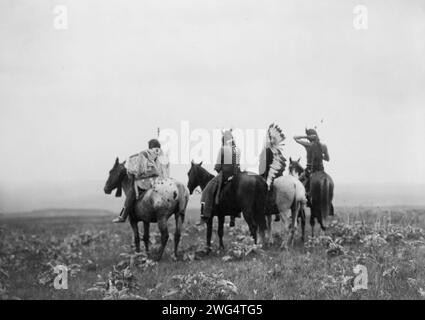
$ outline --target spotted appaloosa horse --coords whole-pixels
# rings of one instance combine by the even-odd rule
[[[298,161],[293,161],[290,157],[289,171],[289,175],[280,176],[274,180],[272,193],[274,193],[272,197],[275,201],[280,215],[282,224],[282,238],[283,240],[283,233],[286,228],[285,224],[288,218],[290,219],[289,230],[290,228],[290,236],[288,240],[288,244],[294,245],[294,236],[298,220],[301,219],[302,241],[304,241],[305,231],[305,210],[306,198],[304,186],[299,179],[299,175],[303,172],[303,170]],[[270,242],[273,242],[272,232],[271,215],[266,215],[268,236]],[[282,247],[285,245],[282,239]]]
[[[134,206],[134,210],[129,215],[129,219],[134,235],[134,240],[136,252],[140,252],[140,240],[138,226],[138,222],[142,220],[144,227],[144,232],[143,239],[147,254],[149,251],[149,226],[151,222],[158,223],[158,227],[161,234],[161,245],[156,259],[159,260],[162,256],[169,237],[167,222],[170,217],[174,215],[176,224],[174,238],[174,254],[177,258],[177,250],[181,235],[181,231],[187,205],[189,198],[189,192],[183,184],[171,178],[154,178],[152,181],[152,188],[147,191],[142,198],[137,200]],[[121,195],[121,187],[126,195],[132,187],[124,163],[119,163],[119,159],[117,158],[112,169],[110,170],[108,179],[103,190],[106,194],[110,194],[114,189],[117,189],[117,196]]]

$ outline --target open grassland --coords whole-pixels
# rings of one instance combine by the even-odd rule
[[[337,208],[335,218],[329,221],[329,229],[313,238],[307,238],[303,246],[299,241],[299,234],[294,248],[280,249],[280,223],[274,222],[274,244],[266,249],[253,245],[244,220],[238,218],[236,228],[225,228],[225,251],[220,253],[215,240],[213,250],[208,256],[204,253],[205,237],[205,225],[197,226],[199,212],[191,210],[187,213],[178,261],[172,259],[172,233],[162,260],[157,263],[142,255],[135,255],[132,246],[133,237],[129,224],[111,224],[111,215],[49,218],[4,218],[0,220],[0,299],[41,299],[424,299],[425,292],[425,209],[395,207],[386,209],[374,208]],[[368,277],[368,288],[352,292],[355,275],[353,268],[358,264],[366,266]],[[68,290],[58,290],[53,287],[55,265],[65,265],[68,269]],[[159,242],[159,235],[154,224],[151,228],[151,240],[154,251]],[[174,219],[169,220],[169,230],[173,232]],[[311,232],[307,226],[307,236]]]

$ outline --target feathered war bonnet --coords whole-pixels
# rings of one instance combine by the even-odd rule
[[[222,130],[222,145],[231,144],[229,143],[234,144],[234,140],[232,132],[232,129],[228,129],[230,130]]]

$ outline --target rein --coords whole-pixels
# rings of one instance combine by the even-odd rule
[[[206,170],[207,169],[202,168],[203,170],[201,171],[200,178],[200,186],[202,190],[205,188],[209,181],[211,181],[213,179],[214,175],[213,175]]]
[[[122,195],[122,186],[123,180],[127,174],[127,172],[124,168],[121,173],[119,179],[118,184],[116,188],[116,192],[115,197],[121,197]]]

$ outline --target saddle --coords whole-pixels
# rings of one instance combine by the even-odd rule
[[[225,209],[228,212],[235,216],[240,217],[240,211],[235,205],[235,199],[236,195],[235,191],[236,189],[234,184],[237,180],[237,177],[240,172],[227,178],[223,183],[219,197],[219,203],[214,205],[215,208]],[[216,191],[218,193],[218,187]]]
[[[136,200],[142,199],[147,190],[151,189],[154,184],[156,183],[157,177],[148,177],[150,178],[146,178],[136,179],[134,181],[134,188],[136,195]]]

